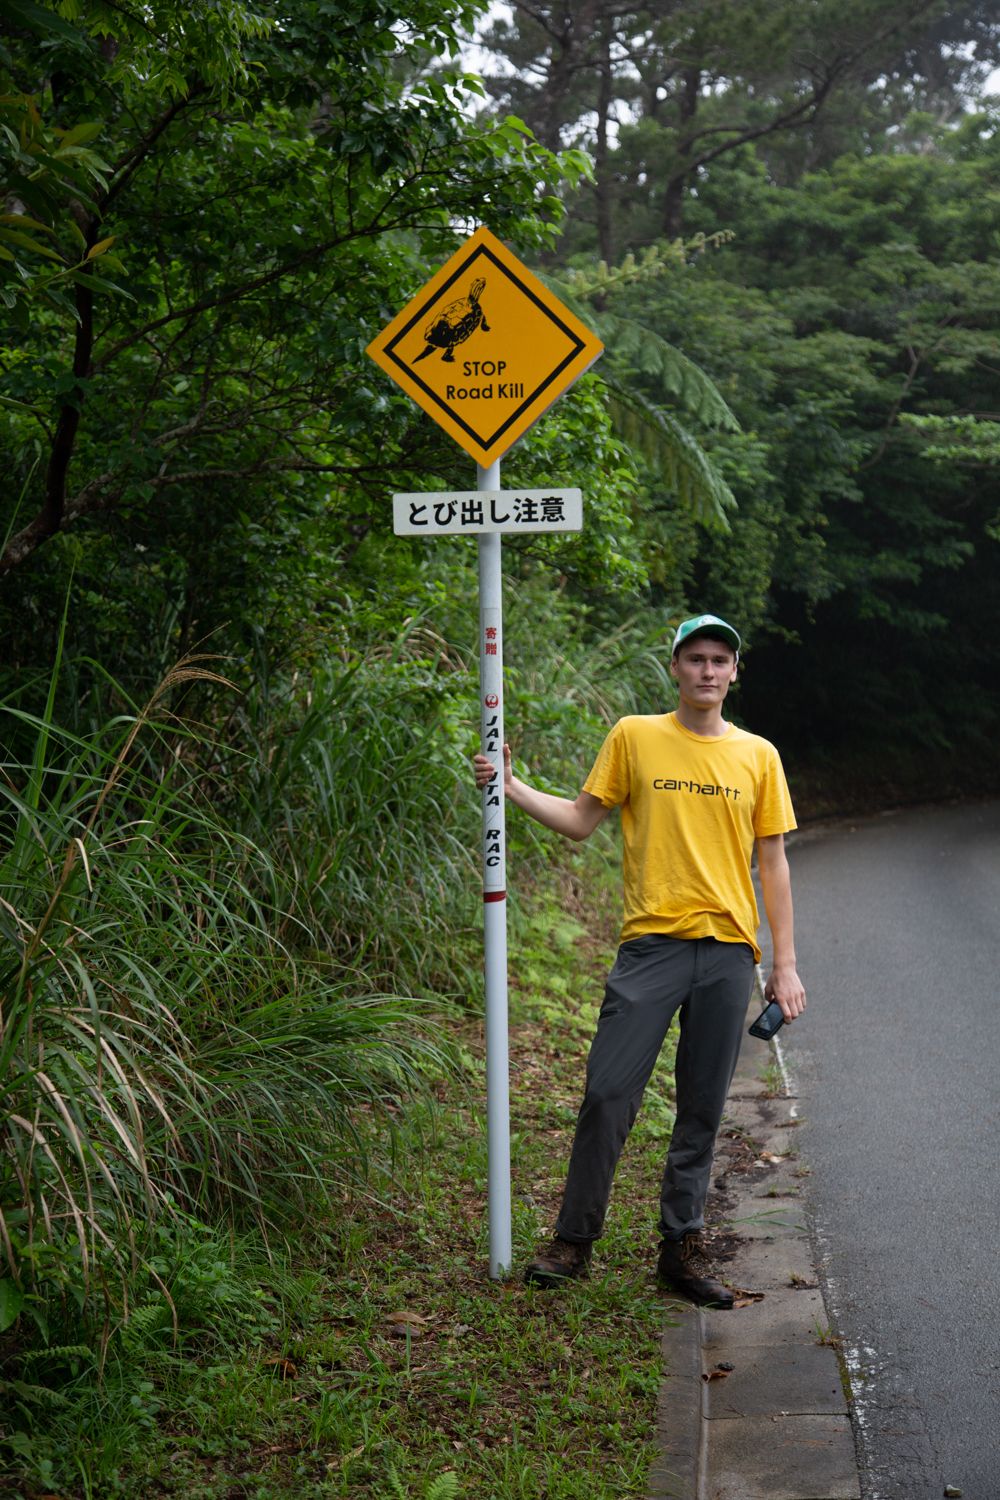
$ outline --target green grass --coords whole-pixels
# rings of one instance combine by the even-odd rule
[[[240,701],[204,657],[179,663],[142,707],[114,682],[82,695],[59,651],[47,683],[17,683],[0,708],[0,1233],[0,1493],[37,1496],[386,1496],[640,1494],[648,1456],[662,1308],[651,1279],[659,1160],[672,1120],[667,1088],[654,1086],[625,1161],[593,1279],[564,1298],[489,1280],[481,1004],[477,803],[468,778],[467,668],[414,625],[396,641],[346,661],[333,654],[307,682],[259,683]],[[523,897],[510,902],[515,1257],[519,1266],[554,1220],[590,1035],[615,937],[619,897],[607,830],[568,868],[555,838],[512,818],[509,853]],[[587,699],[587,678],[555,652],[550,673],[514,689],[518,717],[550,726],[525,742],[559,776],[580,774],[561,761],[572,730],[596,743],[616,703]],[[646,649],[640,636],[605,641],[619,710],[633,706],[625,658]]]
[[[367,1138],[355,1121],[367,1111],[389,1113],[446,1059],[434,1038],[436,1006],[415,996],[367,993],[319,947],[320,938],[267,899],[276,879],[270,854],[220,818],[199,785],[199,738],[168,722],[164,701],[171,692],[212,675],[193,664],[181,664],[142,710],[114,718],[85,739],[18,709],[6,717],[36,740],[31,763],[5,755],[0,775],[0,865],[0,1070],[5,1106],[0,1141],[0,1287],[7,1304],[2,1333],[14,1307],[39,1312],[38,1287],[62,1278],[57,1295],[72,1295],[77,1269],[89,1296],[115,1269],[145,1254],[143,1239],[160,1218],[178,1209],[218,1224],[255,1222],[267,1232],[317,1212],[330,1177],[332,1140],[362,1162]]]
[[[179,1238],[165,1228],[155,1270],[179,1311],[180,1339],[152,1276],[130,1320],[109,1337],[103,1385],[96,1386],[84,1357],[74,1386],[68,1357],[58,1407],[27,1431],[1,1493],[90,1497],[287,1500],[326,1497],[513,1500],[640,1500],[649,1470],[666,1301],[653,1282],[658,1182],[671,1115],[669,1058],[664,1058],[620,1167],[606,1236],[597,1247],[591,1280],[555,1292],[526,1286],[517,1271],[554,1219],[602,977],[616,942],[603,889],[577,911],[568,885],[542,895],[511,937],[511,1049],[515,1275],[500,1283],[489,1280],[485,1201],[486,1155],[480,1026],[466,1020],[453,1037],[465,1071],[398,1123],[395,1165],[371,1176],[365,1191],[340,1186],[338,1212],[268,1260],[253,1235],[229,1243],[193,1221]]]
[[[524,1286],[518,1270],[554,1221],[582,1080],[585,1053],[615,939],[603,899],[593,903],[601,929],[596,937],[566,910],[554,892],[511,939],[511,1071],[515,1273],[503,1284],[488,1280],[488,1230],[483,1207],[486,1159],[481,1066],[474,1067],[468,1095],[439,1101],[433,1136],[419,1164],[383,1186],[393,1217],[355,1222],[356,1249],[349,1260],[364,1283],[363,1299],[353,1304],[343,1342],[360,1378],[352,1404],[354,1430],[342,1433],[327,1494],[381,1497],[396,1474],[407,1494],[420,1495],[437,1475],[452,1472],[461,1496],[506,1498],[637,1497],[645,1494],[660,1368],[658,1347],[666,1305],[653,1280],[656,1206],[665,1125],[672,1123],[666,1057],[620,1168],[607,1234],[597,1249],[591,1280],[556,1292]],[[402,1312],[422,1321],[400,1325],[410,1336],[394,1336],[391,1315]],[[476,1031],[465,1038],[470,1051],[478,1050]]]

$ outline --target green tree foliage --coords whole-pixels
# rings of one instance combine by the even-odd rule
[[[512,27],[495,30],[516,66],[495,119],[453,58],[477,11],[463,0],[268,0],[199,6],[119,0],[0,0],[0,363],[2,718],[0,729],[0,933],[4,946],[0,1079],[13,1105],[0,1148],[0,1383],[20,1404],[10,1452],[54,1400],[32,1342],[65,1343],[169,1337],[163,1247],[205,1246],[234,1223],[293,1226],[337,1208],[330,1195],[370,1142],[370,1122],[441,1065],[429,997],[479,998],[477,819],[466,763],[475,739],[474,553],[464,538],[422,544],[390,535],[392,490],[470,486],[470,463],[366,359],[365,346],[475,223],[488,222],[605,338],[605,357],[504,460],[505,484],[581,484],[587,501],[583,535],[517,538],[506,545],[508,734],[535,783],[574,793],[609,721],[671,705],[666,642],[679,614],[708,607],[739,621],[751,650],[735,708],[831,787],[830,803],[967,787],[969,758],[995,777],[997,589],[1000,131],[994,114],[961,113],[1000,36],[991,6],[819,1],[754,10],[717,0],[662,6],[516,4]],[[552,862],[552,839],[512,819],[509,845],[517,886]],[[226,667],[168,665],[210,633]],[[138,1320],[113,1335],[124,1280]]]
[[[8,83],[35,136],[51,165],[39,176],[49,199],[34,199],[35,236],[63,258],[61,304],[29,296],[30,318],[6,323],[0,436],[9,473],[0,574],[31,570],[8,625],[14,658],[28,664],[52,635],[67,569],[73,562],[78,582],[76,632],[95,652],[147,661],[150,636],[170,653],[228,620],[258,624],[279,615],[290,591],[309,589],[328,555],[360,546],[394,487],[410,488],[456,466],[452,450],[426,420],[388,393],[363,356],[365,344],[453,246],[456,229],[488,213],[492,227],[529,250],[549,241],[561,206],[538,207],[537,181],[579,170],[579,162],[555,160],[515,124],[467,121],[475,84],[454,70],[431,77],[420,71],[426,57],[448,55],[467,8],[305,0],[285,8],[227,4],[194,23],[189,7],[82,6],[43,39],[25,22],[7,40]],[[74,131],[99,128],[100,164],[91,163],[87,193],[79,197],[80,154],[71,174],[61,166]],[[108,256],[128,299],[107,294]],[[84,263],[69,263],[82,233]]]
[[[1000,57],[995,16],[986,4],[949,5],[940,0],[782,0],[757,9],[751,19],[740,0],[689,0],[667,7],[622,4],[620,0],[589,0],[583,5],[560,0],[519,0],[484,29],[483,40],[500,61],[486,72],[492,97],[524,118],[551,149],[570,142],[587,146],[595,161],[592,205],[574,204],[571,244],[594,249],[609,262],[664,235],[672,239],[686,227],[685,207],[703,172],[736,149],[754,143],[777,176],[793,181],[803,169],[827,165],[845,150],[872,149],[919,109],[938,121],[952,116]]]
[[[113,93],[120,108],[142,107],[143,98],[171,99],[187,95],[194,75],[200,87],[214,85],[223,93],[248,78],[244,43],[266,31],[268,24],[236,0],[225,0],[209,12],[169,3],[159,5],[154,15],[145,7],[101,3],[62,5],[58,14],[33,0],[9,0],[5,7],[12,28],[9,39],[0,43],[0,63],[5,91],[0,101],[0,192],[6,208],[0,222],[0,295],[19,329],[27,329],[30,299],[41,296],[63,311],[75,311],[69,292],[75,287],[91,294],[122,289],[94,271],[93,260],[107,254],[116,236],[93,237],[109,193],[112,168],[92,146],[105,133],[103,120],[68,120],[74,105],[103,107]],[[100,59],[106,97],[79,84],[93,78],[95,50]],[[116,258],[99,269],[122,269]],[[77,294],[76,309],[86,300]]]
[[[547,153],[518,122],[471,118],[476,85],[446,63],[469,7],[304,0],[258,7],[9,2],[3,6],[3,286],[0,619],[6,650],[0,672],[0,1082],[8,1104],[0,1157],[0,1446],[28,1454],[27,1431],[66,1373],[31,1345],[106,1343],[148,1292],[160,1242],[250,1223],[288,1233],[337,1210],[331,1197],[408,1095],[446,1064],[433,1020],[443,996],[477,1001],[478,805],[467,773],[474,721],[474,558],[462,539],[430,549],[390,536],[391,491],[470,483],[469,464],[370,364],[364,347],[475,223],[485,219],[529,258],[551,243],[564,207],[544,186],[582,172],[582,158]],[[622,592],[634,608],[646,579],[632,532],[637,465],[613,430],[598,377],[586,376],[519,449],[510,482],[585,483],[589,526],[581,539],[530,538],[512,547],[518,754],[543,746],[551,773],[579,765],[631,692],[663,630],[622,625]],[[167,670],[190,642],[211,635],[241,693],[203,669]],[[514,857],[548,858],[548,845],[512,836]],[[574,648],[589,636],[596,691]]]
[[[995,727],[994,694],[970,640],[983,624],[995,629],[996,506],[993,432],[997,309],[994,115],[969,108],[1000,56],[1000,25],[987,5],[771,5],[748,26],[746,8],[713,1],[659,10],[596,1],[584,9],[525,0],[483,31],[501,63],[488,79],[492,97],[518,110],[549,144],[573,142],[592,152],[595,182],[574,198],[560,250],[590,286],[594,251],[610,266],[678,252],[677,232],[732,237],[717,253],[693,258],[680,275],[609,282],[596,307],[609,349],[625,356],[626,391],[614,395],[642,475],[633,528],[657,603],[668,612],[679,603],[734,612],[757,645],[740,704],[802,758],[850,753],[871,762],[871,749],[843,702],[860,695],[894,749],[889,785],[900,789],[960,741],[982,746]],[[703,438],[711,471],[737,500],[729,536],[712,536],[678,505],[685,475],[656,465],[636,416],[644,402],[683,422],[681,390],[665,391],[656,349],[678,350],[703,369],[738,421],[738,432],[722,423]]]
[[[648,321],[624,314],[616,304],[617,294],[647,281],[678,273],[688,259],[726,236],[699,237],[686,246],[678,240],[665,247],[649,246],[639,258],[628,254],[619,266],[611,268],[602,260],[594,270],[573,269],[547,278],[563,299],[580,310],[607,346],[602,371],[609,388],[611,414],[618,432],[649,471],[651,483],[689,515],[714,528],[728,530],[727,513],[736,506],[730,488],[689,426],[692,420],[702,428],[736,431],[740,425],[715,384],[693,360],[660,336]]]
[[[993,421],[1000,286],[994,254],[1000,223],[990,185],[998,168],[996,122],[972,115],[958,129],[938,131],[933,152],[842,159],[830,171],[807,176],[794,188],[769,183],[751,155],[717,169],[700,194],[698,214],[735,229],[734,243],[691,268],[689,277],[631,293],[631,312],[691,353],[714,377],[740,420],[742,432],[710,437],[711,455],[738,498],[731,539],[699,535],[674,511],[649,512],[641,523],[650,547],[666,560],[660,587],[675,598],[678,569],[688,597],[742,618],[755,649],[743,689],[743,710],[799,756],[872,755],[856,706],[894,756],[901,787],[900,757],[928,765],[958,743],[983,746],[995,730],[996,708],[985,655],[970,647],[999,628],[995,529],[998,497]]]

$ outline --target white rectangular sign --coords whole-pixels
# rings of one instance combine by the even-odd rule
[[[563,489],[501,490],[397,494],[393,497],[394,534],[420,536],[535,533],[580,531],[582,527],[582,493],[578,488]]]

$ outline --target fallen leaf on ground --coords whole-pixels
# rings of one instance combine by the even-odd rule
[[[418,1339],[425,1335],[430,1320],[420,1315],[404,1309],[394,1312],[387,1317],[388,1331],[391,1337]]]
[[[296,1377],[298,1373],[296,1365],[289,1359],[279,1356],[270,1356],[263,1361],[264,1365],[270,1367],[283,1379],[291,1379]]]
[[[807,1279],[794,1272],[789,1276],[789,1286],[810,1289],[815,1289],[819,1283]]]
[[[734,1291],[734,1307],[744,1307],[765,1299],[765,1292],[736,1288]]]
[[[725,1378],[732,1372],[735,1367],[729,1362],[719,1362],[713,1369],[707,1372],[703,1372],[702,1378],[706,1382]]]

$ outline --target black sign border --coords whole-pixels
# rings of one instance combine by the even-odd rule
[[[456,268],[452,275],[424,301],[384,347],[383,353],[400,371],[404,377],[415,385],[483,450],[488,451],[502,438],[504,434],[538,398],[586,348],[585,342],[565,324],[551,308],[485,245],[478,245]],[[573,347],[564,359],[506,419],[489,438],[484,438],[460,416],[407,365],[396,352],[396,347],[428,313],[460,278],[466,276],[480,256],[484,256],[548,317],[569,339]]]

